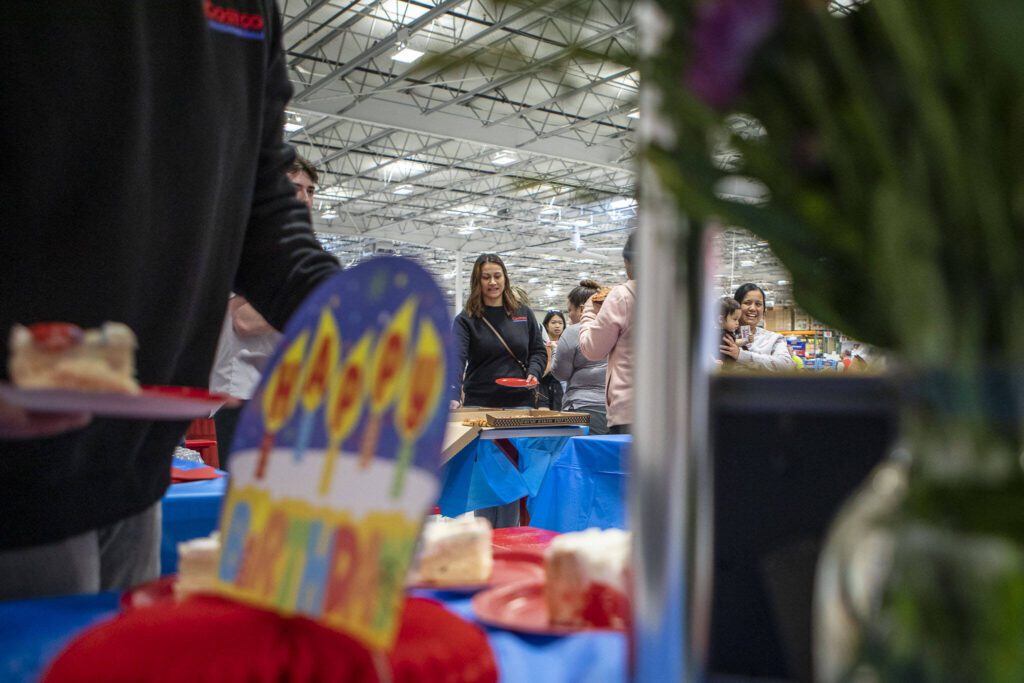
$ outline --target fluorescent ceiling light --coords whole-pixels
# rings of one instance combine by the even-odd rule
[[[323,188],[317,189],[315,194],[317,198],[348,199],[352,198],[353,194],[352,191],[339,185],[333,185]]]
[[[327,220],[331,220],[337,218],[337,213],[333,209],[327,211],[322,214],[322,217]]]
[[[403,45],[399,45],[399,49],[396,53],[392,55],[392,60],[404,63],[411,63],[421,58],[426,53]]]
[[[407,195],[412,193],[415,189],[410,185],[402,185],[392,190],[392,194],[403,195]]]
[[[491,161],[494,165],[503,166],[514,164],[519,160],[518,155],[510,151],[501,151],[494,153],[491,157]]]
[[[375,174],[379,177],[389,182],[393,180],[405,180],[411,176],[426,172],[432,168],[426,164],[408,159],[397,159],[383,164],[374,170]]]
[[[621,197],[611,201],[608,205],[610,209],[615,210],[634,207],[638,204],[635,199],[627,197]]]
[[[634,119],[639,119],[640,117],[640,112],[638,108],[634,109],[627,114],[627,117]]]
[[[540,281],[540,277],[532,277],[528,279],[528,283],[532,284],[536,284]]]
[[[585,278],[589,277],[589,273],[587,272],[579,272],[577,276],[581,278]]]
[[[551,215],[560,213],[560,208],[552,206],[548,206],[538,212],[542,215]]]
[[[789,281],[785,280],[778,280],[777,283],[777,285],[782,286],[788,285],[789,283]]]
[[[304,124],[300,123],[289,122],[284,123],[284,128],[285,132],[290,133],[295,132],[304,128]]]

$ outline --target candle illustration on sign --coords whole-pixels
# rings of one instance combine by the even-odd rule
[[[326,421],[329,440],[319,486],[319,495],[324,495],[328,492],[336,460],[342,442],[351,432],[362,412],[365,401],[365,369],[374,335],[368,330],[350,352],[343,365],[333,376],[330,385]]]
[[[324,400],[331,376],[338,363],[341,349],[341,343],[339,331],[330,307],[324,307],[321,311],[317,329],[312,346],[312,362],[305,366],[301,384],[302,388],[300,393],[303,413],[293,455],[295,462],[300,462],[308,446],[312,432],[315,414]]]
[[[309,333],[304,331],[291,344],[267,381],[262,400],[262,407],[265,431],[261,443],[255,475],[256,479],[262,479],[265,473],[268,458],[274,442],[276,433],[282,428],[294,411],[299,395],[301,370]]]
[[[415,350],[406,368],[407,390],[398,400],[398,406],[395,412],[395,425],[401,440],[398,461],[391,491],[392,498],[400,497],[404,488],[405,475],[412,462],[414,444],[436,411],[441,396],[445,373],[444,350],[437,329],[429,318],[421,318]]]
[[[378,445],[381,423],[383,414],[394,400],[397,387],[412,331],[413,320],[417,305],[417,299],[410,297],[399,309],[381,336],[374,352],[371,364],[370,405],[371,415],[365,430],[361,446],[359,463],[362,468],[368,467],[374,456]]]

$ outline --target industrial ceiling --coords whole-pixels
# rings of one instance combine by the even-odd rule
[[[565,294],[584,276],[609,284],[624,280],[620,250],[636,222],[635,130],[638,119],[638,73],[624,64],[635,43],[632,0],[554,0],[546,3],[484,0],[439,0],[435,3],[400,0],[282,0],[283,43],[294,89],[286,136],[322,173],[313,223],[323,243],[347,265],[381,252],[413,257],[437,275],[454,302],[459,283],[466,288],[473,260],[484,251],[503,255],[514,283],[528,290],[533,308],[564,307]],[[722,292],[747,279],[768,285],[778,305],[791,299],[787,278],[765,244],[738,230],[729,230],[719,239],[721,262],[715,283]]]

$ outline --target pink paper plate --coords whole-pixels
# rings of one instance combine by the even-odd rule
[[[567,635],[586,631],[615,630],[592,627],[578,627],[554,625],[550,623],[544,592],[544,579],[529,579],[496,587],[476,594],[472,600],[472,609],[477,619],[486,625],[520,633],[536,635]]]
[[[525,387],[532,387],[536,386],[540,383],[536,381],[530,382],[524,378],[505,377],[503,378],[499,378],[494,381],[501,386],[510,387],[516,387],[520,388]]]
[[[490,587],[503,585],[530,579],[544,579],[543,555],[535,552],[528,551],[500,550],[495,549],[493,558],[494,562],[491,577],[487,583],[457,586],[446,586],[422,582],[411,584],[410,588],[425,589],[458,593],[473,593]]]
[[[207,417],[229,399],[228,395],[212,393],[204,389],[188,387],[156,386],[144,386],[139,394],[128,394],[82,391],[62,389],[33,389],[19,388],[9,384],[0,384],[0,396],[6,401],[25,409],[38,412],[89,413],[99,417],[133,418],[153,420],[182,420]]]

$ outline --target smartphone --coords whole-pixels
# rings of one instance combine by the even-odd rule
[[[750,325],[741,325],[737,331],[737,337],[739,345],[745,347],[749,345],[752,334]]]

